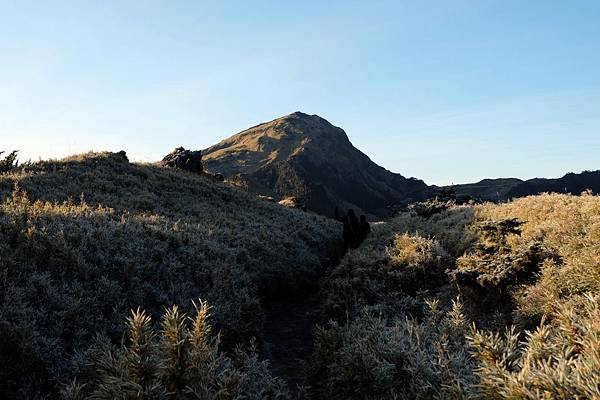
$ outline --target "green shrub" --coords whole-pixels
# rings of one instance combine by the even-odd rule
[[[581,196],[541,195],[502,204],[485,204],[450,208],[424,219],[412,212],[400,214],[390,221],[375,225],[371,236],[360,248],[349,252],[327,277],[324,287],[326,295],[325,309],[334,320],[329,326],[318,330],[309,384],[314,398],[423,398],[540,399],[599,398],[600,316],[597,296],[600,292],[600,197],[586,194]],[[464,310],[480,329],[465,335],[464,329],[450,330],[421,308],[428,295],[436,299],[434,310],[446,307],[448,296],[461,291]],[[452,279],[448,280],[433,260],[440,260]],[[513,322],[517,324],[503,335],[498,334]]]
[[[31,164],[0,176],[0,398],[57,398],[57,382],[72,382],[62,387],[65,398],[99,398],[287,398],[291,395],[281,379],[274,377],[257,354],[269,346],[242,351],[252,338],[264,339],[265,300],[273,301],[321,286],[319,300],[314,294],[308,302],[320,300],[320,321],[332,321],[316,331],[314,354],[309,361],[306,397],[315,399],[578,398],[598,398],[600,259],[600,196],[540,195],[500,204],[451,205],[424,218],[413,211],[401,213],[389,221],[373,224],[372,232],[358,249],[349,250],[337,266],[340,230],[334,221],[270,204],[207,178],[142,164],[130,164],[122,154],[98,153]],[[206,321],[208,309],[204,302],[195,311],[188,301],[202,293],[214,307],[214,335]],[[141,303],[148,312],[134,312],[125,331],[122,323],[128,311]],[[466,333],[467,319],[474,321],[478,329]],[[161,314],[165,304],[183,304],[182,308],[172,308]],[[451,301],[460,293],[462,302]]]
[[[472,371],[472,361],[465,344],[464,334],[467,324],[460,303],[456,301],[449,312],[442,312],[437,301],[432,301],[426,318],[420,322],[413,318],[399,316],[392,320],[387,320],[369,313],[363,313],[356,320],[342,325],[334,322],[327,327],[317,329],[314,354],[311,363],[309,395],[317,399],[454,399],[467,398],[471,385],[476,381]]]
[[[191,399],[221,400],[246,398],[255,399],[287,399],[291,396],[282,380],[272,377],[265,361],[259,361],[254,347],[247,352],[238,347],[232,358],[219,350],[219,336],[213,334],[209,319],[209,308],[206,302],[200,301],[196,306],[195,316],[189,317],[174,306],[163,313],[158,333],[153,329],[151,317],[142,310],[133,311],[128,321],[128,340],[125,346],[117,349],[104,339],[98,339],[95,349],[90,352],[93,372],[82,380],[73,382],[63,388],[63,397],[67,399]]]
[[[451,262],[450,257],[436,241],[416,235],[400,234],[392,234],[388,232],[389,236],[381,237],[380,227],[374,226],[372,236],[359,249],[349,252],[343,260],[330,272],[324,285],[325,298],[325,308],[331,317],[340,317],[348,313],[354,314],[365,306],[392,315],[406,311],[417,312],[424,304],[412,297],[418,292],[436,288],[447,282],[444,271]]]
[[[597,297],[587,295],[581,298],[556,303],[549,322],[543,321],[538,328],[531,332],[525,332],[524,338],[513,328],[509,329],[502,335],[492,332],[481,332],[474,329],[469,339],[477,365],[475,371],[480,380],[476,386],[480,398],[487,399],[591,399],[600,398],[600,307]]]
[[[544,313],[549,314],[556,303],[565,301],[572,297],[589,293],[596,294],[600,293],[600,212],[600,197],[584,193],[580,196],[557,194],[546,194],[517,199],[508,203],[497,205],[489,203],[476,207],[477,219],[481,221],[515,218],[526,222],[520,227],[521,235],[508,235],[507,244],[515,254],[524,253],[532,244],[542,243],[541,252],[529,252],[542,263],[535,263],[539,269],[533,280],[513,288],[511,295],[515,302],[514,314],[519,325],[533,328],[541,319]]]

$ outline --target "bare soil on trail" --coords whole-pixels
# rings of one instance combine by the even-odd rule
[[[265,304],[266,317],[264,330],[265,334],[265,357],[270,360],[271,368],[274,374],[286,380],[290,387],[293,388],[304,383],[306,362],[312,353],[313,347],[313,330],[317,315],[318,301],[314,298],[304,299],[286,300]]]

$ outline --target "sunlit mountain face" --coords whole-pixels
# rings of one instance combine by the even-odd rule
[[[391,206],[421,199],[427,195],[428,187],[423,181],[391,172],[374,163],[369,157],[353,146],[345,132],[319,116],[297,112],[253,127],[236,134],[205,150],[203,158],[206,167],[209,171],[223,173],[228,180],[233,181],[255,193],[280,198],[292,196],[299,198],[311,210],[331,217],[336,206],[343,208],[354,208],[360,212],[381,217],[389,215]]]

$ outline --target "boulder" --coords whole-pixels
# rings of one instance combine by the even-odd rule
[[[199,174],[203,173],[202,155],[201,151],[197,151],[187,150],[182,147],[177,147],[173,151],[163,158],[160,164],[164,166],[181,169],[187,171]]]

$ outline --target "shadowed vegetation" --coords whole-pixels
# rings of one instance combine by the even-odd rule
[[[248,351],[238,347],[230,356],[221,351],[219,336],[214,334],[209,321],[209,305],[201,301],[195,305],[195,313],[189,317],[175,306],[165,310],[162,316],[158,332],[153,329],[151,317],[142,310],[133,311],[128,320],[127,344],[120,347],[113,346],[105,337],[99,337],[86,354],[93,362],[93,367],[87,371],[86,384],[73,383],[63,388],[63,397],[74,400],[92,399],[193,399],[220,400],[245,398],[260,399],[281,399],[290,398],[290,394],[282,380],[270,375],[267,362],[259,360],[252,343]]]
[[[142,305],[156,321],[163,307],[175,304],[187,305],[182,311],[190,312],[190,300],[202,296],[214,305],[214,328],[222,334],[222,348],[230,350],[256,336],[260,344],[264,314],[262,304],[264,299],[296,289],[315,285],[318,276],[336,254],[339,242],[337,225],[330,220],[257,200],[245,193],[203,177],[150,165],[129,164],[124,154],[98,153],[72,157],[64,160],[39,162],[0,176],[0,344],[2,398],[22,397],[31,398],[37,394],[54,393],[61,383],[74,376],[77,371],[73,365],[98,333],[103,333],[114,343],[119,343],[123,334],[123,322],[130,310]]]
[[[18,164],[17,157],[18,151],[13,151],[10,153],[2,159],[0,159],[0,174],[2,174],[7,173],[16,168],[17,168]],[[2,151],[0,151],[0,156],[5,153]]]

